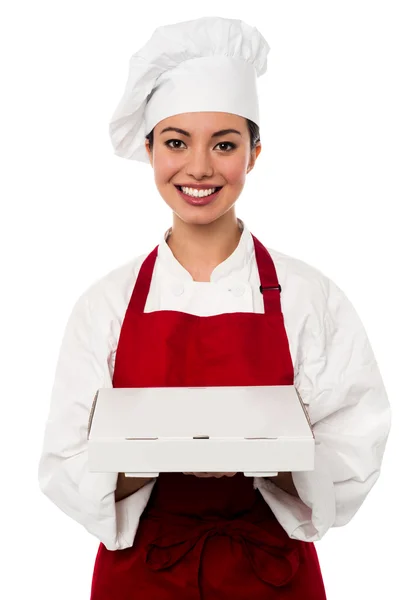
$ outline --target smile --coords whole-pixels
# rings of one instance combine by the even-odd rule
[[[212,194],[221,189],[221,187],[211,187],[207,189],[202,189],[194,188],[183,186],[176,186],[177,188],[185,194],[196,198],[200,198],[212,195]]]
[[[212,187],[207,189],[203,189],[191,188],[184,186],[175,186],[180,195],[187,202],[192,205],[201,206],[208,204],[214,200],[218,195],[222,187]]]

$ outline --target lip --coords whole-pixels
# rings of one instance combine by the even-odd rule
[[[217,186],[210,186],[213,187],[219,187],[219,189],[211,195],[202,197],[203,198],[197,197],[193,197],[183,193],[176,185],[176,189],[180,196],[189,204],[195,206],[202,206],[207,205],[213,202],[217,198],[219,194],[223,187]],[[210,188],[205,188],[201,187],[195,189],[208,189]]]
[[[195,185],[191,183],[183,183],[181,184],[173,184],[177,187],[188,187],[194,189],[202,190],[205,189],[218,188],[224,187],[219,185],[210,183],[208,184],[203,184]]]

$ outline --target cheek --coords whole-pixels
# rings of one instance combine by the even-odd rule
[[[231,185],[243,185],[245,181],[246,173],[246,169],[248,160],[247,157],[242,156],[238,156],[226,162],[222,171],[225,179]]]
[[[154,160],[153,161],[154,174],[155,180],[157,184],[162,184],[168,182],[175,174],[181,167],[181,162],[177,155],[173,155],[169,152],[164,152],[163,149],[156,149],[153,156]]]

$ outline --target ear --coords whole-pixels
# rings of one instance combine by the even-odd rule
[[[251,157],[249,163],[248,162],[247,173],[248,173],[252,170],[259,155],[261,151],[261,145],[260,141],[259,141],[251,152]]]
[[[149,146],[149,142],[147,138],[145,140],[145,148],[148,155],[151,166],[153,167],[153,155],[152,151]]]

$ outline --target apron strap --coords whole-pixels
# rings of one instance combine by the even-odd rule
[[[130,300],[129,309],[134,311],[136,313],[143,313],[144,311],[151,283],[155,263],[158,253],[158,244],[151,253],[146,257],[141,266]]]
[[[282,287],[279,283],[275,266],[270,254],[264,245],[251,233],[253,239],[256,259],[260,280],[260,285],[259,290],[263,295],[264,307],[265,313],[276,312],[281,314],[281,302],[280,295]]]

